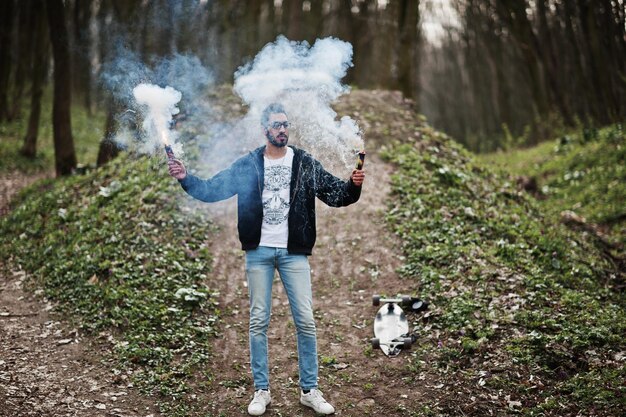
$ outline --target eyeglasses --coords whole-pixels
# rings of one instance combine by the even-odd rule
[[[286,121],[282,122],[276,121],[277,122],[272,122],[270,125],[270,127],[277,130],[283,127],[286,129],[290,127],[290,122]]]

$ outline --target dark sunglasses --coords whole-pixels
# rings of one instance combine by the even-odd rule
[[[281,126],[287,129],[288,128],[289,128],[291,124],[288,121],[280,122],[277,121],[270,124],[270,127],[274,129],[280,129]]]

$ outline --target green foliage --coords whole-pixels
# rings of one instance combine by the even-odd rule
[[[626,351],[626,307],[622,294],[616,291],[616,278],[620,273],[593,236],[570,229],[560,223],[540,202],[516,189],[513,181],[496,174],[447,137],[423,125],[417,138],[395,143],[385,150],[385,157],[398,167],[392,181],[393,198],[387,218],[388,224],[402,240],[406,260],[400,272],[418,285],[421,296],[433,304],[428,318],[423,324],[428,333],[423,336],[432,343],[419,359],[436,362],[440,373],[453,369],[472,370],[454,375],[473,385],[477,382],[470,375],[484,375],[479,385],[493,393],[504,391],[521,400],[531,415],[541,408],[543,399],[527,388],[524,378],[539,378],[552,395],[567,395],[559,404],[574,410],[593,406],[609,414],[619,409],[624,400],[607,394],[621,390],[623,359],[614,359],[615,353]],[[586,152],[572,154],[567,161],[550,167],[553,177],[548,186],[555,189],[567,179],[557,171],[567,166],[567,172],[584,171],[590,183],[613,184],[623,177],[623,166],[617,167],[619,158],[624,161],[622,132],[601,131],[593,141],[605,141],[614,145],[601,167],[589,166],[601,150],[590,142],[560,146],[586,146]],[[611,194],[598,200],[595,213],[616,213],[616,195],[601,186],[590,192]],[[602,387],[589,388],[582,382],[605,376]],[[492,376],[483,370],[503,367],[507,375]],[[586,192],[581,188],[575,188],[579,194]]]
[[[329,366],[337,363],[337,359],[333,356],[320,355],[320,364],[323,366]]]
[[[141,389],[160,395],[165,404],[180,399],[187,389],[187,379],[194,369],[209,361],[211,336],[215,335],[216,305],[206,287],[211,259],[205,241],[215,230],[210,220],[180,209],[177,199],[182,192],[176,182],[166,175],[162,162],[155,166],[152,160],[145,158],[134,160],[127,156],[122,156],[105,167],[81,176],[37,183],[21,192],[14,210],[0,222],[0,256],[30,273],[33,278],[32,285],[43,289],[45,296],[58,302],[61,310],[70,314],[84,330],[95,334],[110,333],[118,359],[123,366],[136,369],[136,378]]]
[[[34,173],[49,170],[54,170],[54,154],[52,116],[52,104],[51,89],[48,89],[42,98],[42,105],[37,144],[37,156],[33,159],[24,157],[19,152],[23,144],[23,140],[27,130],[30,107],[30,100],[23,100],[23,109],[19,118],[12,122],[0,124],[0,172],[5,172],[17,170],[26,173]],[[103,137],[106,116],[103,111],[97,111],[92,115],[81,105],[72,105],[72,132],[78,163],[85,166],[95,165],[100,141]]]
[[[626,211],[624,203],[626,196],[626,134],[621,123],[598,130],[593,128],[585,128],[574,134],[564,135],[557,139],[533,148],[481,156],[482,161],[496,165],[512,176],[526,175],[538,179],[538,188],[547,204],[542,204],[541,208],[550,214],[557,215],[564,210],[572,210],[594,223],[600,223],[616,230],[619,235],[624,236],[625,229]]]

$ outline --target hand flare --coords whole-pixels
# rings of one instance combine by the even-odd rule
[[[357,162],[356,165],[356,169],[358,170],[362,170],[363,168],[365,157],[365,151],[360,151],[358,154]]]
[[[169,145],[164,145],[165,150],[168,159],[174,159],[175,157],[174,153],[173,152],[172,147]]]

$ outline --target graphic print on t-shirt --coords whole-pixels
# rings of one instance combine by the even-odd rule
[[[275,166],[267,166],[265,170],[264,181],[264,191],[270,191],[271,197],[263,201],[264,215],[264,222],[271,225],[279,225],[288,219],[289,205],[288,201],[291,175],[291,167],[282,165]]]

